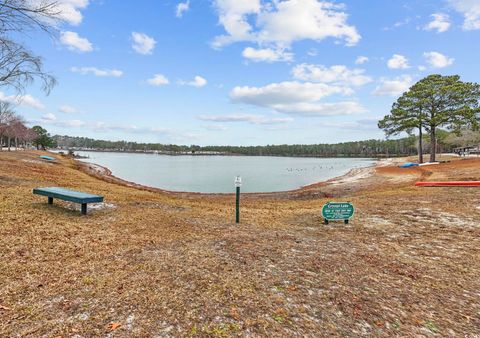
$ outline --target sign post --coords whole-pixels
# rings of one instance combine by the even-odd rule
[[[343,220],[345,224],[348,224],[351,217],[353,217],[355,210],[353,205],[349,202],[329,202],[323,206],[322,211],[322,215],[326,224],[329,224],[329,221]]]
[[[236,223],[239,223],[240,221],[240,188],[242,184],[241,176],[236,176],[235,180],[236,194]]]

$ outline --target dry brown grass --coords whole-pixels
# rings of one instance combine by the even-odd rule
[[[480,191],[474,188],[416,188],[411,184],[417,179],[480,179],[480,160],[473,159],[414,169],[378,168],[374,176],[355,183],[320,184],[292,193],[243,196],[242,202],[242,225],[233,224],[234,197],[173,194],[140,190],[101,180],[81,172],[73,161],[63,158],[58,165],[40,162],[36,152],[0,153],[0,337],[150,337],[309,336],[475,336],[480,330]],[[32,195],[31,189],[40,186],[61,186],[104,195],[107,203],[115,207],[95,210],[84,218],[67,203],[57,202],[52,206],[46,205],[46,198]],[[325,196],[354,202],[358,210],[355,218],[348,227],[339,223],[326,226],[321,223],[320,207],[328,200]]]

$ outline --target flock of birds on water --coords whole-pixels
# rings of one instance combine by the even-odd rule
[[[324,170],[322,169],[329,170],[335,170],[336,168],[332,165],[328,166],[327,164],[326,166],[318,165],[319,166],[314,166],[310,169],[313,170],[317,170],[315,169]],[[287,168],[285,169],[289,172],[299,172],[308,171],[308,168]],[[341,166],[344,168],[347,166],[344,164]],[[356,165],[353,168],[361,167]],[[336,166],[336,163],[335,164]]]

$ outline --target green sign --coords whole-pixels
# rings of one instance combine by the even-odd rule
[[[322,211],[322,215],[325,221],[334,220],[343,220],[347,221],[353,217],[355,211],[354,207],[351,203],[347,202],[329,202],[323,206]]]

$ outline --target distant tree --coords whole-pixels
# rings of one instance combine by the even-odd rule
[[[15,118],[15,112],[12,105],[8,102],[0,101],[0,151],[2,150],[3,146],[3,141],[8,131],[11,124]]]
[[[10,151],[13,141],[17,149],[21,143],[24,147],[30,142],[31,142],[36,134],[29,128],[25,125],[26,123],[23,117],[22,117],[15,112],[12,104],[8,102],[0,101],[0,149],[1,151],[3,146],[4,140]]]
[[[41,30],[50,34],[53,33],[56,23],[60,21],[59,1],[48,0],[37,0],[33,1],[19,0],[0,0],[0,87],[6,86],[12,88],[18,93],[23,92],[26,86],[38,78],[42,83],[42,88],[48,93],[56,83],[55,78],[46,72],[43,68],[43,63],[41,58],[30,51],[26,47],[22,42],[19,42],[20,38],[34,30]]]
[[[47,130],[40,126],[35,126],[31,129],[36,133],[36,137],[33,141],[33,145],[37,147],[37,149],[40,149],[45,150],[49,147],[53,147],[55,144],[54,139],[48,134]]]
[[[6,129],[5,134],[5,135],[7,139],[7,143],[8,151],[11,151],[12,141],[14,141],[16,150],[18,147],[18,142],[20,138],[23,134],[24,133],[24,129],[28,129],[26,128],[24,118],[15,114],[9,123]]]
[[[467,146],[480,145],[480,132],[478,131],[466,130],[462,130],[460,134],[449,134],[445,139],[445,143],[454,147]]]
[[[431,75],[416,83],[393,104],[391,113],[379,122],[378,126],[386,132],[387,136],[396,135],[402,132],[406,132],[410,134],[417,128],[421,146],[423,131],[427,131],[430,137],[430,162],[436,161],[437,136],[437,129],[443,127],[458,133],[463,128],[478,129],[480,120],[480,85],[475,83],[461,82],[459,75],[451,76]],[[419,145],[419,162],[423,161],[422,147]]]
[[[25,150],[29,144],[31,144],[36,137],[36,133],[30,128],[26,127],[24,123],[22,123],[17,125],[16,129],[15,140],[15,145],[18,149],[18,145],[20,144],[24,145],[23,146]]]

